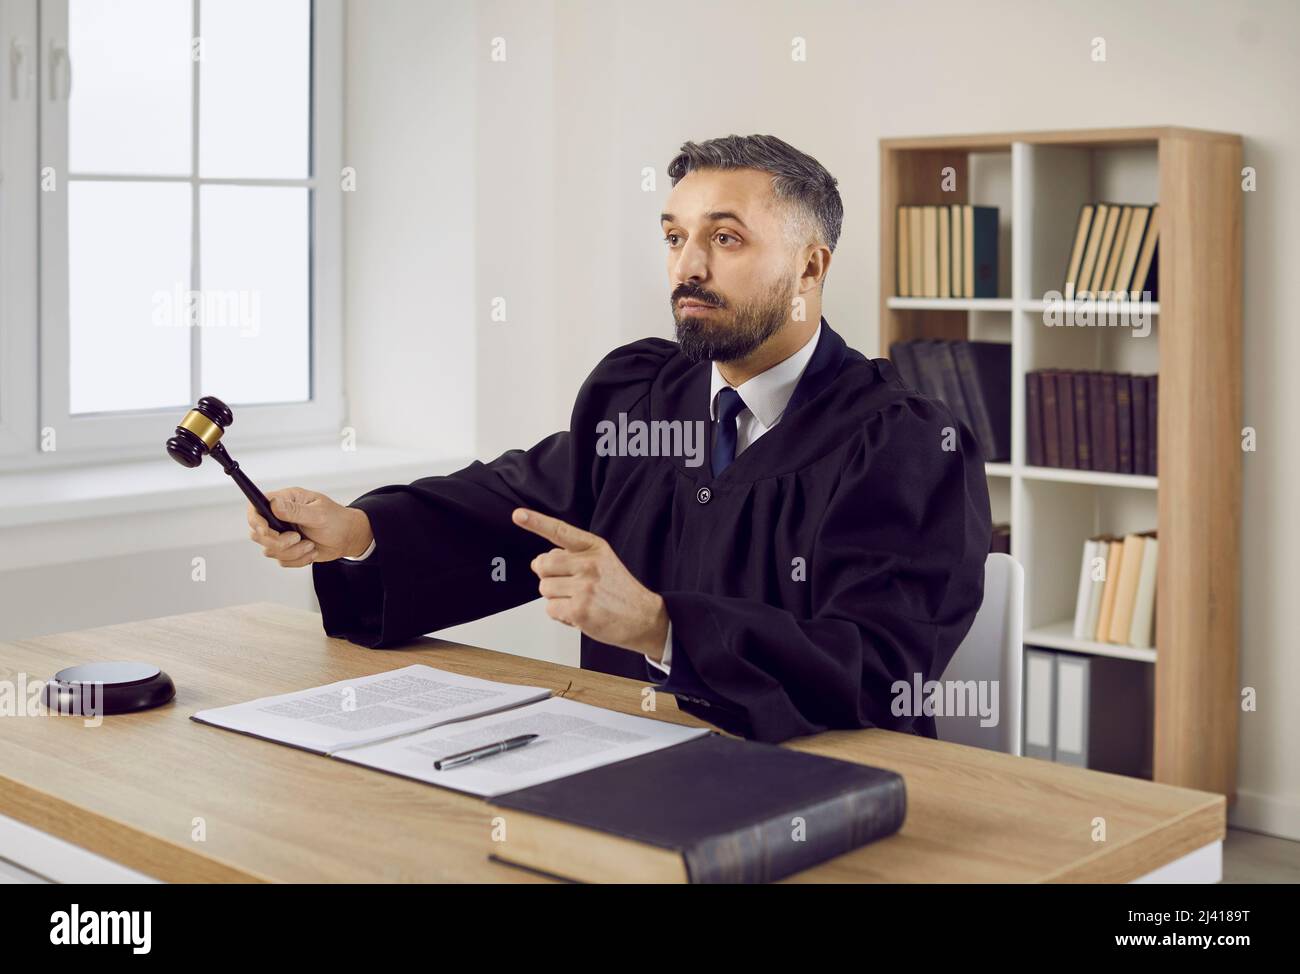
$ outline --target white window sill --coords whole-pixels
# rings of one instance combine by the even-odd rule
[[[90,465],[63,469],[0,474],[0,528],[48,524],[86,518],[153,512],[223,504],[246,505],[242,493],[216,461],[208,456],[198,468],[186,469],[164,455],[161,459]],[[439,457],[388,447],[363,447],[349,453],[333,444],[243,451],[236,457],[241,469],[263,492],[296,485],[325,492],[356,488],[362,492],[384,484],[405,483],[423,477],[450,473],[472,462],[467,459]]]

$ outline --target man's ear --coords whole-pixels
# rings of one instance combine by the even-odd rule
[[[804,262],[804,268],[801,276],[799,289],[800,293],[806,293],[823,284],[830,265],[832,254],[829,248],[823,244],[814,244],[807,249]]]

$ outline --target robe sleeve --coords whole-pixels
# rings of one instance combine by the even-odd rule
[[[650,384],[674,346],[660,339],[648,339],[615,349],[598,364],[579,391],[568,430],[550,435],[528,450],[510,450],[488,464],[477,461],[450,475],[424,478],[407,485],[386,486],[368,492],[348,505],[366,511],[375,540],[375,552],[362,562],[335,561],[313,565],[313,581],[327,634],[373,648],[396,646],[429,632],[488,616],[539,597],[537,579],[528,565],[551,545],[511,522],[513,508],[525,506],[587,529],[606,468],[596,453],[597,423],[613,410],[629,409],[649,391]]]
[[[939,403],[909,396],[870,418],[826,510],[807,563],[812,611],[808,619],[757,600],[684,591],[661,592],[673,627],[672,672],[659,688],[677,695],[680,707],[735,733],[771,743],[835,728],[878,727],[924,733],[933,718],[895,717],[891,707],[894,681],[939,679],[980,607],[991,526],[984,462],[975,438]],[[958,431],[957,450],[942,450],[945,429]]]

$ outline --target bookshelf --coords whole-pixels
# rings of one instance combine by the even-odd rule
[[[887,357],[892,342],[928,338],[1006,342],[1011,345],[1013,458],[986,466],[994,521],[1010,522],[1012,553],[1026,570],[1024,645],[1126,659],[1154,668],[1152,771],[1156,781],[1235,796],[1237,742],[1241,476],[1242,142],[1239,135],[1173,127],[1152,127],[883,139],[881,143],[880,354]],[[1026,463],[1024,374],[1044,367],[1160,374],[1157,477],[1032,466]],[[1131,327],[1048,327],[1049,291],[1061,291],[1080,206],[1097,200],[1160,204],[1159,302],[1149,308],[1150,331],[1141,338]],[[996,299],[896,298],[896,208],[901,204],[971,203],[999,208],[999,286]],[[1154,650],[1074,639],[1072,622],[1083,541],[1094,534],[1152,529],[1160,534]],[[956,172],[955,188],[945,191],[941,184],[947,167]]]

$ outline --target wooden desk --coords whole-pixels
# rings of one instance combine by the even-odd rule
[[[487,860],[488,818],[482,800],[192,722],[195,711],[393,669],[417,662],[486,678],[551,687],[573,700],[640,714],[642,683],[431,639],[402,650],[370,650],[324,636],[319,615],[266,602],[0,644],[0,680],[46,680],[59,668],[85,661],[133,658],[156,663],[171,675],[179,686],[175,701],[154,711],[107,717],[95,728],[74,717],[0,716],[0,814],[157,879],[172,881],[395,881],[544,882],[539,876]],[[1130,881],[1190,855],[1214,858],[1226,831],[1224,797],[879,730],[829,733],[792,742],[789,747],[893,769],[905,777],[910,810],[901,833],[792,878],[796,881],[865,882]],[[699,725],[661,693],[658,719]],[[1106,819],[1106,841],[1092,840],[1097,817]],[[30,869],[43,871],[11,851],[0,851]],[[206,839],[195,841],[196,820],[202,820]]]

